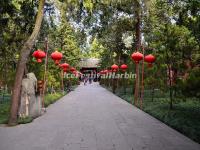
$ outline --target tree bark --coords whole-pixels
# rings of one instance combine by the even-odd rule
[[[172,77],[171,72],[172,68],[171,70],[171,64],[168,65],[168,71],[169,81],[169,85],[170,99],[170,109],[173,109],[173,101],[172,88]]]
[[[21,53],[20,51],[20,56],[17,67],[15,78],[12,95],[12,101],[10,113],[10,116],[8,124],[11,125],[16,125],[17,123],[17,117],[19,104],[19,100],[20,96],[22,79],[24,74],[26,64],[32,48],[37,37],[39,33],[43,17],[44,7],[45,0],[40,0],[39,3],[38,11],[35,24],[33,31],[31,35],[25,43],[22,48]]]
[[[141,27],[140,29],[141,25],[141,18],[139,9],[140,5],[138,3],[138,10],[136,12],[136,17],[137,21],[135,25],[135,29],[136,41],[136,47],[135,45],[136,51],[139,51],[141,44]],[[138,100],[139,90],[139,63],[136,63],[136,80],[135,78],[136,82],[135,84],[134,99],[134,103],[137,107]]]

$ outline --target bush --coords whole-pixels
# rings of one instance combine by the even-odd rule
[[[4,124],[8,122],[10,107],[10,103],[2,103],[4,104],[0,104],[0,124]]]
[[[78,85],[79,83],[79,79],[77,78],[72,78],[70,79],[72,87],[74,85]]]
[[[194,140],[200,143],[200,102],[190,100],[185,102],[181,102],[174,105],[174,109],[173,110],[169,110],[168,99],[160,101],[158,100],[157,100],[153,102],[147,101],[144,102],[144,111],[148,113],[158,119],[170,126],[189,137]]]
[[[33,121],[33,118],[31,117],[26,117],[22,118],[18,118],[18,124],[24,124],[29,123]]]
[[[190,74],[186,81],[183,82],[182,87],[182,94],[187,97],[196,97],[200,99],[200,70],[198,67],[197,69],[193,69]]]
[[[61,93],[56,93],[54,94],[47,94],[45,97],[44,103],[45,107],[46,107],[53,103],[59,99],[63,96],[65,95]]]

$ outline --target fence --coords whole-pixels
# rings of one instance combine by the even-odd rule
[[[9,94],[4,90],[0,89],[0,104],[6,103],[10,102],[11,98],[11,95]]]

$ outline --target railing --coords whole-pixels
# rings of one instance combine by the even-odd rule
[[[11,98],[11,95],[6,92],[7,91],[1,90],[0,91],[0,104],[6,103],[10,102]]]

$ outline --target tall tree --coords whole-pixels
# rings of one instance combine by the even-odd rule
[[[12,98],[11,110],[10,112],[9,125],[16,125],[17,123],[17,115],[18,111],[20,94],[21,88],[22,79],[24,74],[25,69],[28,58],[30,54],[32,48],[37,37],[39,33],[43,17],[44,10],[44,6],[45,0],[40,0],[39,2],[38,11],[36,19],[35,26],[31,35],[25,43],[22,48],[21,53],[20,51],[20,56],[17,67],[13,89]]]

